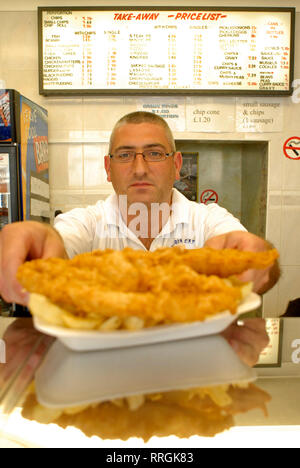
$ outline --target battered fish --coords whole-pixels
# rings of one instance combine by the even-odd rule
[[[233,315],[245,294],[244,285],[230,277],[249,269],[266,268],[272,264],[278,256],[277,250],[254,253],[227,249],[223,250],[216,250],[208,248],[188,250],[179,247],[158,249],[154,252],[137,251],[127,248],[121,251],[108,250],[82,254],[68,260],[58,258],[40,259],[27,262],[18,269],[17,279],[31,295],[29,306],[33,314],[39,315],[51,323],[68,327],[109,330],[119,328],[136,329],[164,323],[201,321],[212,315],[228,309]],[[44,308],[52,308],[45,314]]]

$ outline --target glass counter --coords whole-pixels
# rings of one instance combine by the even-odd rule
[[[299,447],[300,437],[300,319],[288,318],[282,319],[281,338],[278,343],[280,360],[276,358],[270,365],[264,358],[255,370],[249,369],[250,383],[234,382],[211,387],[201,386],[178,387],[166,392],[157,391],[124,398],[114,398],[101,402],[85,402],[81,405],[72,404],[60,409],[51,404],[45,405],[48,390],[54,388],[52,374],[61,363],[59,351],[63,345],[56,340],[35,330],[30,318],[17,319],[1,318],[0,323],[0,448],[16,447],[67,448],[90,447],[112,449],[128,449],[155,448],[176,450],[181,449],[212,447]],[[81,388],[91,390],[101,372],[102,366],[89,381],[85,363],[94,357],[88,351],[68,362],[68,371],[76,375],[75,383],[67,379],[56,387],[58,400],[66,402],[71,389],[76,387],[77,396]],[[169,368],[177,369],[171,357]],[[217,350],[213,360],[222,359]],[[119,373],[115,364],[111,374]],[[205,360],[210,364],[209,352]],[[146,359],[145,368],[151,366]],[[152,369],[150,377],[155,380]],[[171,370],[166,368],[166,374]],[[255,372],[254,379],[251,372]]]

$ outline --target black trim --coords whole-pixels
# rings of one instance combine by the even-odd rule
[[[9,155],[9,161],[10,183],[10,210],[11,222],[21,221],[20,202],[20,197],[19,174],[19,157],[18,144],[13,145],[0,145],[0,153]]]
[[[170,95],[204,95],[255,96],[291,96],[293,92],[292,84],[294,79],[295,53],[295,29],[296,7],[211,7],[207,6],[195,7],[191,6],[183,7],[152,6],[135,6],[118,6],[88,7],[84,6],[70,7],[38,7],[38,27],[39,71],[39,94],[46,96],[74,96],[113,95]],[[71,11],[133,11],[223,11],[272,12],[291,12],[290,65],[289,90],[282,91],[276,90],[231,90],[191,89],[187,90],[178,88],[173,90],[167,89],[94,89],[52,90],[45,90],[43,86],[43,39],[42,16],[44,11],[56,11],[61,13]]]

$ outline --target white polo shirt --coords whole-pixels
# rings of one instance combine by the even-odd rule
[[[147,250],[134,232],[127,227],[122,218],[119,211],[117,194],[113,194],[103,201],[98,201],[94,206],[74,209],[55,218],[54,226],[63,238],[66,250],[70,258],[78,254],[99,249],[108,249],[121,250],[128,247],[138,250]],[[154,239],[149,250],[153,251],[160,247],[171,247],[182,244],[191,249],[203,247],[206,241],[212,237],[232,231],[246,231],[239,221],[226,210],[215,204],[205,205],[190,201],[173,187],[172,198],[172,206],[173,210],[171,215],[161,231]]]

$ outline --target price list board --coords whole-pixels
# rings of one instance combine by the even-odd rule
[[[183,9],[162,7],[148,8],[127,7],[109,8],[72,8],[38,7],[40,95],[73,94],[223,94],[292,95],[294,53],[295,8],[225,8],[219,11],[215,8]]]

